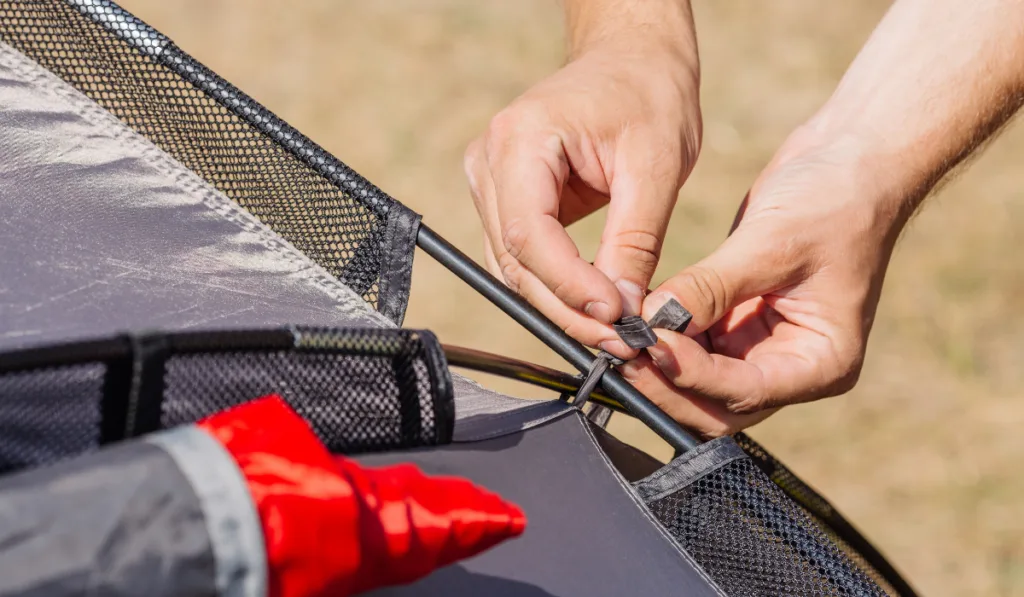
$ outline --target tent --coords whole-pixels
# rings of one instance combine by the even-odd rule
[[[381,595],[607,596],[616,595],[915,595],[904,579],[830,504],[744,434],[703,442],[679,427],[612,370],[602,373],[599,390],[574,397],[596,358],[422,223],[416,215],[138,19],[108,0],[0,0],[0,577],[1,595],[266,595],[265,570],[251,561],[253,543],[267,543],[238,487],[224,481],[238,473],[214,453],[166,439],[186,431],[222,411],[273,393],[302,418],[326,449],[369,468],[409,462],[429,474],[459,475],[517,504],[529,521],[522,535],[409,582],[379,589]],[[429,331],[402,329],[416,247],[442,263],[533,332],[582,374],[572,375],[441,344]],[[609,408],[641,419],[678,450],[667,464],[619,441],[603,428]],[[560,400],[526,401],[491,391],[450,370],[454,365],[488,370],[564,392]],[[150,516],[158,502],[169,516]]]

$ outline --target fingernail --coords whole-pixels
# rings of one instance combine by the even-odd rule
[[[637,365],[632,361],[627,361],[626,363],[616,368],[616,371],[626,380],[631,383],[635,383],[639,377],[639,371]]]
[[[645,294],[643,289],[639,286],[631,281],[625,279],[621,279],[614,283],[618,289],[623,300],[623,316],[635,316],[640,315]]]
[[[668,365],[671,358],[671,355],[667,347],[663,343],[659,342],[658,344],[648,347],[647,351],[654,362],[660,369],[664,369]]]
[[[627,358],[627,355],[635,356],[636,352],[628,347],[625,343],[620,340],[606,340],[598,343],[598,348],[619,358]]]
[[[644,302],[644,306],[652,316],[655,313],[670,300],[674,298],[671,294],[663,291],[656,291],[647,296]]]
[[[585,305],[584,312],[591,317],[607,324],[611,324],[613,320],[612,310],[608,304],[596,300]]]

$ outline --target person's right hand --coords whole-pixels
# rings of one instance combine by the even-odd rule
[[[637,355],[620,340],[610,325],[622,315],[638,314],[659,258],[664,234],[681,186],[697,159],[701,138],[696,47],[682,49],[655,38],[593,44],[557,72],[526,92],[492,120],[487,131],[469,146],[464,160],[474,202],[485,227],[486,259],[489,270],[580,342],[601,348],[623,359]],[[610,205],[600,246],[593,264],[582,258],[564,227],[606,205]]]
[[[742,205],[728,239],[709,256],[661,284],[645,301],[643,315],[649,319],[671,297],[691,311],[694,318],[684,334],[658,329],[659,343],[620,369],[624,376],[661,408],[685,426],[706,436],[729,435],[764,419],[782,406],[838,395],[852,388],[859,377],[886,270],[897,238],[914,206],[871,152],[878,144],[855,135],[821,134],[801,128],[787,142],[757,180]]]

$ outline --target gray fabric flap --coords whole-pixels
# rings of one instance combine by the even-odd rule
[[[438,571],[416,584],[374,592],[373,596],[520,597],[609,597],[640,596],[704,597],[721,595],[700,569],[684,556],[609,464],[589,434],[582,416],[577,412],[521,432],[489,440],[404,453],[362,456],[358,460],[369,465],[412,462],[430,474],[465,476],[522,507],[529,522],[524,535],[474,558]]]
[[[73,460],[0,479],[0,596],[39,597],[70,597],[78,595],[172,597],[215,594],[216,566],[200,500],[171,457],[158,447],[138,442],[122,445]]]
[[[656,472],[634,484],[635,489],[644,501],[648,504],[691,484],[706,475],[737,459],[747,456],[731,437],[722,437],[702,444],[678,457]]]

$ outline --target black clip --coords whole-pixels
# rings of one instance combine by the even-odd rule
[[[612,326],[623,341],[632,349],[644,349],[656,344],[658,340],[652,328],[660,328],[683,333],[692,320],[692,314],[674,299],[669,299],[647,323],[639,316],[625,316]],[[604,373],[611,367],[621,365],[625,362],[602,350],[596,357],[577,391],[573,404],[581,408],[587,403],[591,394],[597,387]]]

